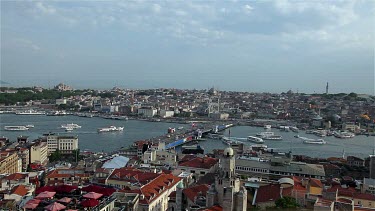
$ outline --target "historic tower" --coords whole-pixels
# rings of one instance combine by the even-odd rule
[[[220,159],[220,163],[221,167],[215,179],[215,185],[212,185],[209,191],[207,192],[206,203],[207,207],[213,206],[215,204],[219,204],[223,209],[223,211],[246,211],[247,205],[247,192],[245,188],[240,188],[240,180],[236,177],[235,172],[235,158],[233,149],[229,147],[225,149],[223,154]],[[216,203],[215,193],[217,196],[217,201]]]
[[[326,94],[328,94],[329,89],[329,85],[327,81],[326,88]]]

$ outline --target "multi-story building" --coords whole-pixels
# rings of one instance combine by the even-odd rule
[[[0,154],[0,174],[11,174],[22,171],[22,161],[21,159],[16,152],[12,151],[11,152],[5,151],[1,151]]]
[[[347,164],[350,166],[355,166],[359,167],[361,166],[363,167],[365,163],[365,160],[364,159],[353,156],[348,156],[347,159]]]
[[[63,154],[69,154],[73,152],[73,150],[77,150],[78,148],[78,136],[63,136],[52,134],[47,134],[46,139],[47,137],[48,153],[49,155],[57,150]]]
[[[193,173],[194,175],[197,179],[202,176],[203,176],[208,173],[213,173],[218,169],[219,161],[218,159],[209,157],[205,157],[201,158],[200,157],[196,157],[192,159],[178,164],[178,169],[189,173]]]
[[[48,160],[48,147],[47,142],[34,142],[30,147],[30,163],[39,163],[43,165],[47,164]]]
[[[157,113],[157,109],[156,109],[153,107],[142,107],[138,109],[138,115],[142,115],[144,117],[152,117],[156,115]]]

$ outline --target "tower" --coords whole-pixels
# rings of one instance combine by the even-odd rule
[[[179,182],[178,186],[177,184],[176,195],[176,210],[178,211],[182,211],[182,192],[184,188],[183,182]]]
[[[328,94],[329,86],[328,82],[327,81],[326,88],[326,94]]]
[[[375,153],[372,155],[370,155],[370,162],[369,166],[370,165],[369,167],[370,171],[370,176],[369,174],[370,179],[375,179]]]

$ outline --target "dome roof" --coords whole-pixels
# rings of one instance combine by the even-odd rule
[[[290,178],[282,178],[278,180],[279,184],[289,184],[293,186],[294,184],[294,180]]]
[[[234,150],[230,147],[229,147],[225,149],[224,152],[224,156],[233,156],[234,154]]]

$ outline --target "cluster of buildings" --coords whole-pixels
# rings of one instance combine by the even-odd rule
[[[230,119],[258,119],[287,120],[300,128],[337,128],[354,132],[373,131],[375,116],[375,100],[373,96],[366,95],[348,94],[308,94],[288,92],[279,94],[223,91],[219,91],[213,88],[206,90],[153,89],[147,90],[136,90],[115,88],[103,91],[95,90],[75,90],[77,94],[67,97],[62,96],[51,103],[51,99],[31,101],[25,104],[51,109],[63,104],[68,105],[68,108],[84,112],[98,112],[131,116],[142,118],[191,118]],[[73,90],[70,86],[60,84],[55,87],[56,90],[65,91]],[[30,91],[40,91],[40,87],[34,87]]]

